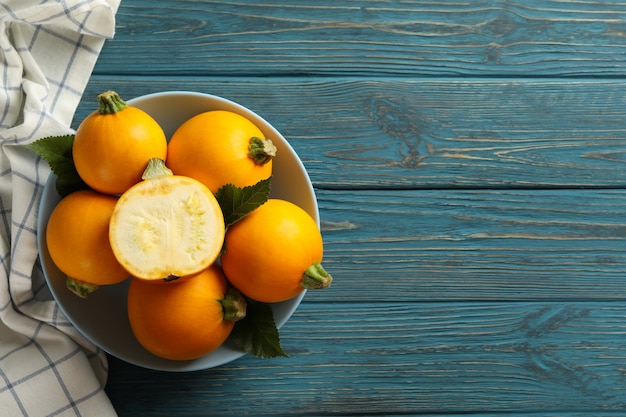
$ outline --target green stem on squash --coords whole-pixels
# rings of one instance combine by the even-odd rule
[[[236,322],[246,317],[247,303],[244,297],[238,290],[231,286],[230,285],[224,297],[221,301],[223,307],[224,313],[224,320]]]
[[[129,106],[120,97],[115,91],[107,91],[98,95],[97,99],[99,104],[99,114],[103,115],[108,114],[114,114],[124,109]]]
[[[92,293],[100,287],[96,284],[93,284],[78,280],[68,277],[66,280],[66,286],[71,292],[84,299],[88,297]]]
[[[302,288],[309,289],[319,289],[328,288],[331,284],[333,279],[331,275],[325,270],[319,262],[315,262],[308,267],[303,275],[301,284]]]
[[[164,160],[160,158],[151,158],[148,163],[142,175],[142,180],[148,180],[153,179],[165,176],[173,175],[173,173],[166,165]]]
[[[276,154],[277,148],[270,139],[265,139],[257,137],[252,137],[249,144],[248,149],[248,156],[256,163],[254,164],[263,165],[269,162]]]

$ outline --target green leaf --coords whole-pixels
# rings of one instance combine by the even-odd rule
[[[64,136],[52,136],[43,138],[24,146],[34,152],[48,163],[52,171],[57,177],[56,187],[59,194],[64,196],[76,190],[88,188],[78,174],[76,170],[72,156],[72,147],[74,139],[74,135],[66,135]]]
[[[224,215],[225,223],[227,227],[239,220],[252,211],[266,202],[269,197],[271,186],[271,177],[260,181],[254,185],[241,188],[231,184],[227,184],[223,186],[217,191],[215,195]]]
[[[280,344],[280,336],[274,320],[273,312],[269,304],[248,300],[246,317],[236,322],[232,332],[231,336],[236,344],[247,353],[263,358],[284,357],[289,357],[283,350]]]

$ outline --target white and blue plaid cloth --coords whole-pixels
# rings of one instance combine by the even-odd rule
[[[22,146],[44,136],[72,134],[69,125],[105,40],[113,36],[115,27],[115,16],[120,0],[0,0],[0,333],[0,416],[110,416],[116,414],[104,390],[108,367],[105,354],[90,343],[75,330],[50,297],[37,260],[36,223],[39,200],[49,173],[48,165]]]

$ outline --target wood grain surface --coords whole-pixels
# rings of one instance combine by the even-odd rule
[[[626,296],[626,257],[624,252],[626,231],[625,194],[623,190],[468,190],[368,191],[350,192],[342,190],[318,192],[326,250],[325,263],[338,277],[331,291],[308,296],[338,302],[348,299],[371,302],[382,301],[521,300],[624,300]]]
[[[112,371],[122,373],[125,379],[109,387],[108,392],[122,415],[166,415],[173,410],[184,416],[205,415],[353,415],[364,416],[460,413],[517,413],[577,411],[623,411],[626,381],[623,366],[626,353],[623,341],[625,308],[621,303],[559,302],[531,303],[506,302],[406,303],[317,303],[306,300],[282,330],[285,348],[290,357],[270,360],[247,357],[216,369],[180,376],[150,371],[139,372],[118,361],[112,361]]]
[[[590,416],[619,415],[626,410],[626,124],[626,2],[561,0],[393,1],[358,0],[278,1],[123,0],[118,13],[116,37],[106,43],[73,122],[74,128],[95,106],[95,96],[111,88],[127,98],[165,90],[189,90],[218,95],[241,103],[271,122],[288,140],[306,165],[317,195],[325,246],[324,264],[336,279],[329,290],[311,291],[280,333],[289,358],[261,359],[248,356],[215,369],[181,374],[144,370],[111,357],[107,391],[120,416],[310,416],[509,415]]]
[[[284,74],[301,76],[326,75],[414,77],[418,75],[454,77],[465,76],[520,76],[611,77],[624,75],[622,69],[626,62],[625,24],[626,5],[623,1],[499,0],[456,1],[388,0],[245,1],[171,0],[156,2],[145,0],[125,0],[118,13],[118,38],[103,51],[97,70],[106,73],[136,75],[171,73],[182,75],[274,76]]]

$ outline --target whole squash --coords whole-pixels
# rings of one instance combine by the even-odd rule
[[[99,108],[84,119],[77,129],[72,149],[72,155],[77,172],[86,184],[96,191],[111,195],[121,194],[133,185],[141,181],[141,176],[151,158],[165,159],[167,154],[167,139],[161,127],[149,114],[138,108],[127,105],[115,91],[107,91],[98,96]]]

